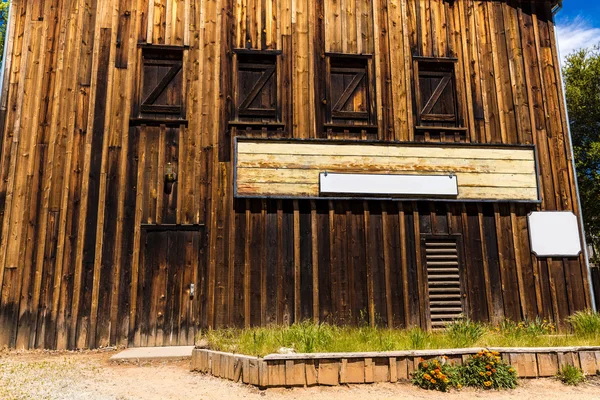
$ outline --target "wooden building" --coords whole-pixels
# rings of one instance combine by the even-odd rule
[[[1,101],[0,220],[0,345],[21,348],[66,348],[190,344],[201,329],[293,323],[304,319],[341,324],[369,323],[393,327],[439,328],[459,314],[487,322],[542,317],[561,322],[568,314],[593,306],[585,253],[558,250],[564,243],[573,242],[572,226],[556,231],[555,219],[534,235],[527,215],[573,217],[575,247],[582,245],[578,200],[553,22],[556,0],[21,0],[12,0]],[[534,251],[533,239],[551,232],[541,243],[554,243],[555,254]]]

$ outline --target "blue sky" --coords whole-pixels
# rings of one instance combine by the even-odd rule
[[[579,48],[586,48],[594,45],[600,43],[600,1],[596,0],[563,0],[563,9],[556,15],[556,23],[560,50],[562,58]]]

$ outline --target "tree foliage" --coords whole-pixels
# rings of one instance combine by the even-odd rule
[[[566,94],[570,125],[573,143],[584,222],[588,241],[595,249],[599,249],[600,239],[600,44],[590,49],[578,50],[567,57],[563,69],[563,73],[566,86]]]
[[[0,0],[0,58],[4,51],[4,46],[8,23],[9,9],[9,2]]]

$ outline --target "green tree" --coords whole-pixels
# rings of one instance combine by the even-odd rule
[[[600,242],[600,44],[592,48],[579,50],[567,56],[563,69],[563,74],[566,87],[566,94],[570,125],[573,143],[584,222],[588,241],[598,251]]]
[[[8,23],[9,9],[9,1],[0,1],[0,58],[4,51],[4,46]]]

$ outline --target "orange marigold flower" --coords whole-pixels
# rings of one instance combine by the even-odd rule
[[[428,368],[428,363],[424,363],[422,364],[423,368]]]
[[[432,378],[430,382],[433,384],[434,384],[437,382],[433,379]]]
[[[486,387],[490,387],[492,384],[492,382],[491,381],[488,381],[484,382],[484,384]]]
[[[493,372],[491,373],[495,373],[498,371],[495,369],[490,370]]]
[[[492,368],[491,365],[489,365],[489,364],[484,367],[488,370],[490,370]]]
[[[423,375],[424,379],[429,380],[431,379],[431,376],[429,374],[425,374]]]
[[[509,371],[510,373],[511,371],[511,373],[515,371],[514,368],[510,368]]]
[[[486,372],[487,377],[488,376],[491,376],[493,374],[491,373],[493,372],[490,371]]]
[[[480,376],[484,376],[485,375],[484,372],[479,372],[479,373]]]

